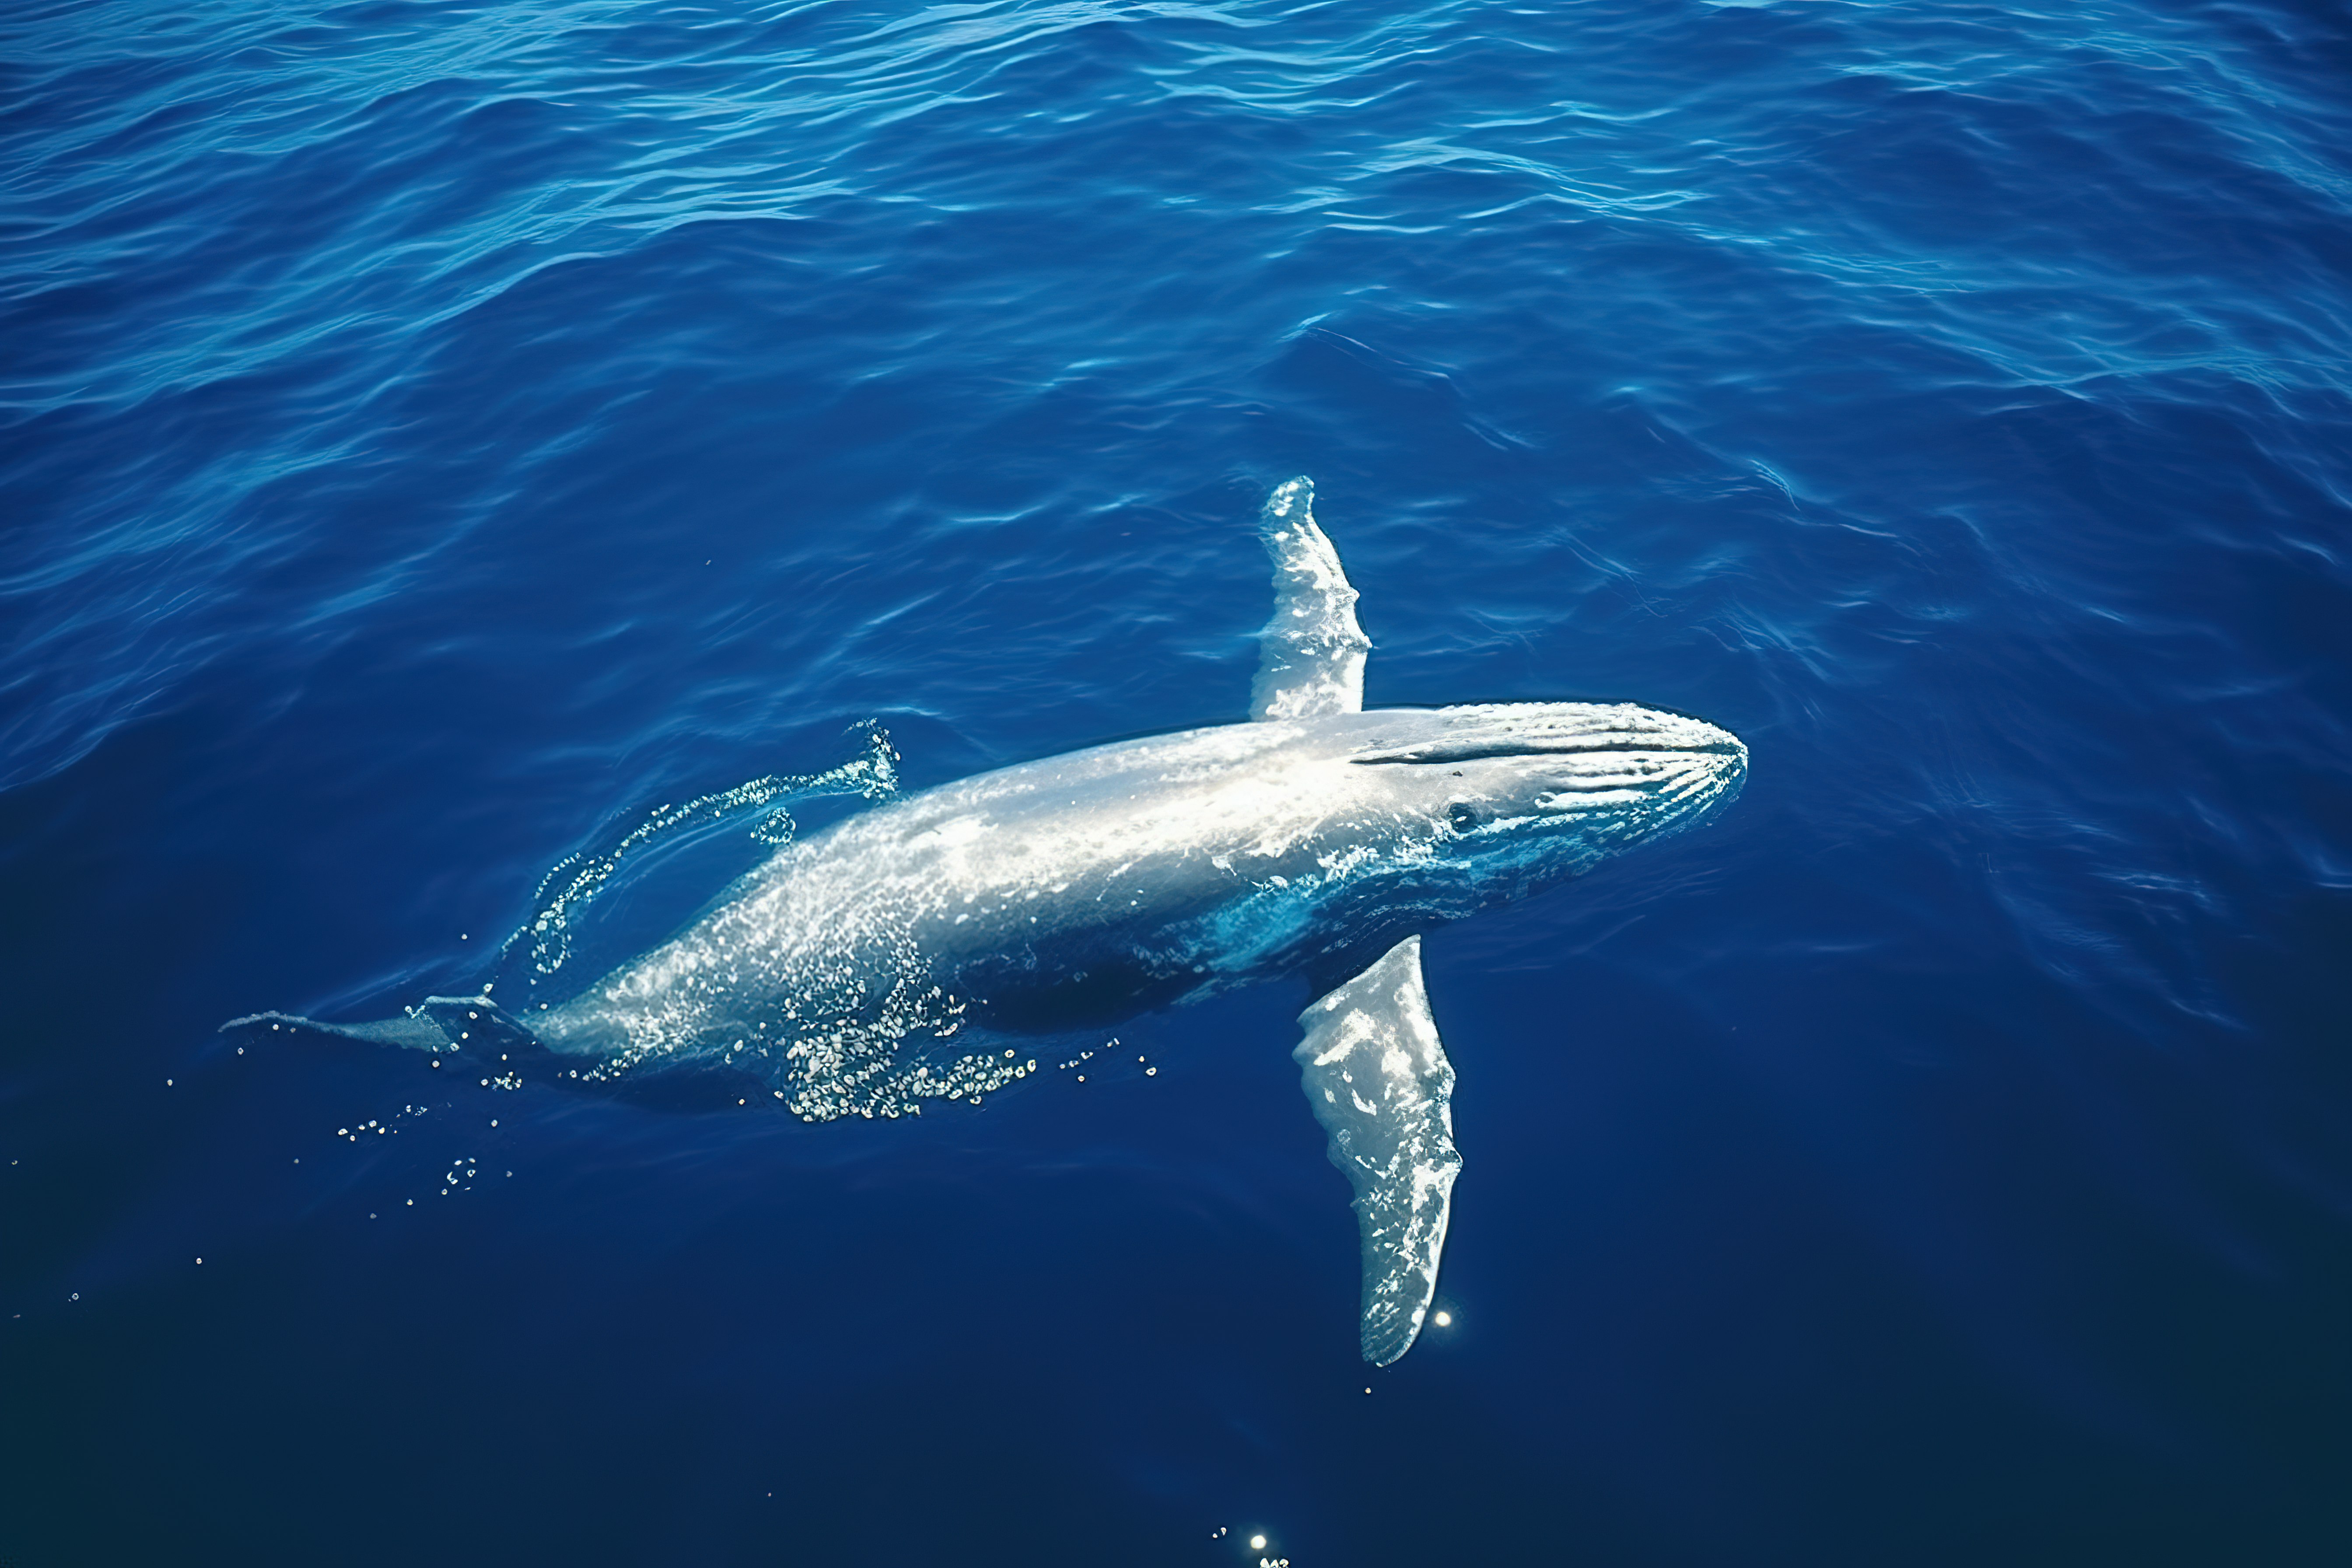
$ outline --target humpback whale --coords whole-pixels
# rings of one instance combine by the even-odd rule
[[[925,1101],[979,1099],[1038,1069],[1023,1044],[1257,983],[1300,975],[1313,991],[1294,1055],[1332,1161],[1353,1185],[1363,1260],[1360,1340],[1364,1359],[1385,1366],[1412,1347],[1432,1302],[1458,1168],[1449,1102],[1455,1079],[1423,985],[1421,940],[1427,931],[1567,880],[1615,853],[1694,826],[1734,797],[1746,776],[1747,749],[1728,732],[1690,716],[1622,703],[1521,703],[1365,710],[1361,700],[1368,641],[1337,552],[1312,515],[1312,484],[1301,477],[1274,489],[1259,524],[1275,565],[1276,611],[1262,636],[1248,721],[1126,741],[988,772],[885,804],[777,850],[675,936],[559,1003],[432,996],[394,1019],[337,1025],[268,1012],[236,1021],[423,1049],[488,1087],[550,1075],[570,1085],[623,1086],[678,1068],[725,1068],[807,1121],[919,1113]]]

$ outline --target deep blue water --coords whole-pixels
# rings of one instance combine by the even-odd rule
[[[16,3],[0,18],[0,1561],[1223,1564],[1409,1564],[2337,1563],[2352,1551],[2352,22],[2324,4],[1131,4]],[[1457,1321],[1377,1376],[1356,1360],[1354,1226],[1287,1058],[1304,991],[1268,988],[1118,1031],[1158,1068],[1059,1074],[921,1121],[848,1125],[453,1088],[404,1052],[230,1042],[215,1026],[261,1007],[360,1017],[482,980],[551,866],[610,847],[659,805],[851,758],[878,720],[912,788],[1111,738],[1240,718],[1269,594],[1254,509],[1301,472],[1363,595],[1372,703],[1622,698],[1706,715],[1750,744],[1748,791],[1718,824],[1427,942],[1465,1163],[1439,1293]],[[734,830],[684,845],[599,916],[607,952],[645,947],[761,848]]]

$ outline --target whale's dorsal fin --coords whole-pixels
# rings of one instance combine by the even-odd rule
[[[1261,658],[1252,693],[1251,716],[1254,720],[1294,719],[1361,710],[1364,662],[1370,645],[1357,622],[1354,607],[1359,595],[1347,580],[1335,548],[1312,518],[1313,484],[1304,477],[1286,480],[1273,490],[1261,513],[1261,533],[1275,562],[1275,615],[1261,634]]]
[[[1361,1349],[1366,1361],[1387,1366],[1413,1344],[1432,1300],[1448,1221],[1450,1194],[1462,1162],[1452,1138],[1450,1096],[1455,1080],[1430,1011],[1420,963],[1420,936],[1406,939],[1360,974],[1316,1001],[1300,1016],[1306,1035],[1294,1053],[1313,1112],[1329,1135],[1328,1156],[1353,1184],[1362,1247]]]

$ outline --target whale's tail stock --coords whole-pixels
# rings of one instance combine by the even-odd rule
[[[220,1026],[220,1032],[278,1031],[351,1040],[474,1059],[525,1053],[535,1058],[548,1055],[545,1046],[520,1022],[485,995],[457,997],[431,996],[395,1017],[364,1022],[333,1023],[273,1011],[236,1017]]]
[[[708,1061],[657,1065],[634,1071],[615,1071],[598,1057],[556,1053],[512,1015],[484,995],[433,996],[391,1018],[339,1024],[274,1011],[237,1017],[219,1026],[222,1033],[356,1042],[429,1053],[431,1067],[486,1089],[512,1089],[530,1083],[668,1110],[693,1112],[740,1107],[771,1098],[772,1085],[740,1068]]]

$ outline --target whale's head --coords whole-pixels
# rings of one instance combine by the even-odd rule
[[[1628,704],[1545,703],[1469,706],[1401,715],[1354,750],[1349,763],[1366,770],[1392,811],[1424,822],[1433,858],[1466,873],[1490,896],[1514,896],[1576,873],[1625,848],[1685,830],[1704,820],[1737,795],[1746,777],[1748,750],[1735,735],[1696,718]]]

